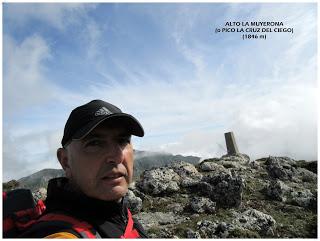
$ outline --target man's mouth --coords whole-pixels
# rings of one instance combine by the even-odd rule
[[[112,173],[110,174],[109,174],[103,177],[102,179],[106,180],[109,179],[115,179],[126,176],[122,173]]]

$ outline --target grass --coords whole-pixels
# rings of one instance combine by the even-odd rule
[[[236,229],[230,231],[228,238],[261,238],[259,234],[257,232],[245,229],[236,228]]]

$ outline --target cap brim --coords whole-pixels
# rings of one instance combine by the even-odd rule
[[[99,119],[90,122],[86,125],[76,132],[72,138],[74,140],[79,140],[83,138],[99,125],[107,120],[110,121],[112,120],[113,124],[118,122],[125,127],[127,131],[131,134],[136,136],[143,137],[144,135],[144,131],[142,126],[137,119],[130,115],[125,113],[116,113],[118,114],[114,114],[103,116]]]

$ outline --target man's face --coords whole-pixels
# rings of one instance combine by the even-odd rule
[[[133,149],[131,143],[131,135],[128,134],[123,127],[109,126],[102,124],[93,130],[85,137],[81,140],[73,140],[66,148],[65,152],[68,164],[66,168],[64,167],[67,176],[75,186],[88,196],[91,197],[103,200],[118,200],[127,193],[129,184],[132,180],[133,174]]]

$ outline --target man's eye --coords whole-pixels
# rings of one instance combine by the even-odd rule
[[[86,144],[86,146],[100,146],[104,143],[100,140],[91,140],[93,141],[88,141]]]

